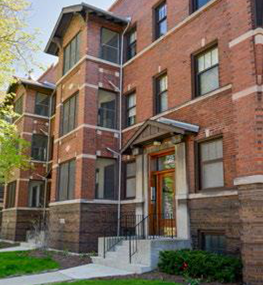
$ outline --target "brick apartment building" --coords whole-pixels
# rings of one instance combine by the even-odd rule
[[[111,218],[117,226],[116,217],[148,217],[149,224],[145,230],[154,235],[154,227],[158,224],[159,235],[166,235],[190,241],[193,247],[223,253],[241,255],[244,263],[244,280],[249,284],[263,284],[263,195],[263,113],[262,92],[263,58],[263,11],[262,2],[258,0],[189,0],[173,1],[143,0],[139,1],[117,0],[107,12],[84,3],[64,8],[61,13],[46,48],[47,53],[58,57],[58,64],[50,69],[37,81],[21,80],[9,89],[16,92],[15,107],[22,115],[16,122],[22,135],[32,142],[32,160],[36,169],[28,171],[18,171],[16,179],[6,187],[2,224],[2,238],[20,240],[24,239],[32,218],[45,212],[49,220],[49,239],[51,248],[65,248],[77,252],[86,252],[96,249],[98,237],[102,236]]]

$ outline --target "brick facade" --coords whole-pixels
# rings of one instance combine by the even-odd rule
[[[190,0],[178,1],[167,0],[167,21],[168,31],[166,35],[154,41],[154,9],[162,2],[155,0],[145,0],[137,1],[119,0],[109,9],[113,14],[102,13],[99,18],[94,6],[92,14],[85,5],[76,5],[67,13],[71,20],[62,13],[60,22],[52,35],[45,51],[58,57],[58,64],[40,77],[39,82],[44,82],[56,77],[56,111],[50,120],[50,134],[54,139],[52,165],[50,174],[51,180],[49,235],[51,247],[79,252],[86,252],[96,250],[98,237],[102,235],[109,222],[105,217],[106,212],[116,218],[118,209],[117,201],[98,200],[96,196],[96,163],[99,158],[118,158],[114,152],[120,152],[120,136],[124,147],[148,120],[154,121],[163,118],[198,126],[198,134],[184,134],[186,175],[184,185],[187,198],[178,198],[178,205],[186,205],[190,223],[189,230],[193,247],[200,247],[200,232],[219,232],[226,237],[226,252],[242,257],[244,264],[244,280],[248,285],[261,284],[263,279],[262,269],[262,226],[261,195],[263,182],[262,123],[263,110],[262,101],[262,29],[259,16],[263,14],[258,0],[210,0],[205,6],[194,12]],[[222,137],[223,150],[224,186],[219,189],[201,190],[199,180],[197,148],[198,143]],[[122,34],[128,25],[124,17],[131,17],[129,28],[137,27],[137,55],[122,66],[102,59],[101,54],[101,31],[103,27]],[[133,157],[141,168],[136,174],[136,199],[121,201],[121,216],[147,213],[150,189],[148,168],[149,156],[158,150],[153,140],[149,145],[141,147],[138,157]],[[219,88],[200,97],[195,96],[194,58],[208,48],[217,45],[219,56]],[[98,126],[98,95],[100,90],[116,92],[117,101],[117,125],[115,129],[109,129]],[[60,164],[76,158],[74,197],[71,201],[58,201]],[[168,109],[159,115],[155,111],[155,95],[154,78],[165,71],[168,75]],[[76,128],[66,135],[61,135],[61,128],[64,104],[73,94],[78,94]],[[63,76],[64,50],[79,32],[80,38],[79,61]],[[34,118],[27,115],[17,122],[18,128],[29,141],[29,132],[47,130],[46,121]],[[126,97],[132,92],[136,92],[136,124],[128,128],[124,127],[124,120],[127,114],[125,107]],[[14,211],[3,211],[3,227],[6,237],[15,239],[16,222],[7,229],[8,216],[15,215],[12,220],[18,219]],[[16,198],[16,207],[25,207],[27,199],[27,182],[22,182]],[[34,104],[34,91],[27,90],[26,112],[31,114]],[[162,140],[159,151],[175,147],[172,139]],[[36,171],[27,171],[20,174],[24,180],[31,176],[35,177]],[[45,170],[36,164],[37,173],[45,176]],[[120,93],[116,91],[122,86],[122,106],[119,106]],[[23,92],[18,87],[17,98]],[[126,181],[122,181],[122,192]],[[124,160],[131,158],[128,154]],[[118,185],[114,185],[118,193]],[[123,117],[119,123],[121,113]],[[123,128],[119,131],[120,124]]]

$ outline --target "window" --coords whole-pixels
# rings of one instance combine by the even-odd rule
[[[70,200],[74,199],[75,181],[75,164],[76,164],[75,160],[71,160],[71,161],[61,164],[59,168],[59,181],[58,200],[61,201]]]
[[[16,180],[15,182],[9,183],[7,187],[7,197],[6,208],[13,208],[15,207],[16,193]]]
[[[51,115],[53,116],[56,112],[56,94],[54,94],[51,99]]]
[[[196,96],[200,96],[215,90],[219,88],[219,66],[218,47],[214,47],[214,48],[208,50],[204,52],[196,57],[196,82],[197,86],[196,87]]]
[[[136,94],[134,93],[126,96],[128,97],[126,98],[127,102],[127,113],[126,111],[127,117],[127,125],[128,127],[134,125],[136,122]]]
[[[201,249],[207,251],[208,251],[213,253],[222,254],[226,253],[226,237],[220,233],[216,233],[210,232],[212,233],[206,232],[201,232]]]
[[[151,166],[152,171],[163,171],[173,169],[175,168],[175,154],[170,153],[172,154],[162,155],[164,156],[153,157],[151,161],[152,165]]]
[[[42,181],[30,181],[29,186],[29,207],[35,208],[39,208],[44,206],[44,182]]]
[[[126,198],[135,198],[136,196],[136,162],[131,162],[126,164]]]
[[[119,63],[119,59],[120,53],[119,51],[120,47],[120,42],[119,35],[118,33],[105,28],[102,28],[101,37],[101,58],[108,61],[115,63]]]
[[[5,185],[1,183],[0,184],[0,201],[3,201],[4,197],[4,195]]]
[[[49,161],[52,161],[53,157],[54,147],[54,136],[51,136],[50,140],[49,153]]]
[[[65,74],[79,61],[80,57],[80,33],[76,35],[71,41],[64,49],[64,63],[63,74]]]
[[[156,114],[161,113],[167,110],[168,108],[168,79],[167,74],[161,76],[156,79],[156,97],[155,95],[156,101]]]
[[[98,125],[105,128],[116,129],[116,121],[117,123],[116,112],[117,99],[115,93],[104,90],[99,90],[98,101]]]
[[[219,188],[224,186],[224,180],[223,157],[223,142],[221,138],[216,140],[210,141],[199,144],[200,158],[200,185],[201,189]]]
[[[36,94],[35,109],[35,114],[43,116],[49,116],[49,106],[50,96],[45,94],[39,93]]]
[[[47,151],[48,137],[44,135],[42,135],[34,134],[32,138],[32,154],[31,152],[32,159],[39,161],[46,161],[47,159]]]
[[[14,112],[18,114],[22,114],[23,112],[23,96],[24,98],[23,94],[19,99],[18,98],[14,104]]]
[[[135,56],[137,52],[137,33],[136,29],[134,29],[128,34],[127,39],[127,60],[129,60]]]
[[[62,126],[61,124],[62,130],[62,135],[64,135],[75,129],[76,125],[77,113],[77,101],[78,95],[74,95],[63,103],[62,122]]]
[[[203,6],[207,4],[207,3],[211,1],[212,0],[192,0],[193,2],[193,10],[195,11],[199,9]]]
[[[117,161],[114,159],[98,158],[96,162],[96,191],[95,198],[97,199],[101,199],[116,200],[117,198],[117,188],[116,184],[117,178],[116,180],[117,170]]]
[[[155,33],[155,39],[157,39],[166,34],[167,32],[167,6],[166,2],[164,2],[155,9],[155,24],[156,28]]]

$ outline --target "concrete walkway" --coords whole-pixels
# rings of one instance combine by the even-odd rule
[[[4,279],[0,279],[0,285],[38,285],[54,283],[58,282],[78,280],[85,279],[90,279],[102,277],[123,276],[133,274],[133,272],[130,272],[94,264],[89,264],[87,265],[81,266],[69,269],[53,272],[41,274],[10,278]]]

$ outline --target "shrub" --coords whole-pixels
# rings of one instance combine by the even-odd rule
[[[194,278],[200,278],[211,281],[217,281],[226,283],[229,282],[235,282],[241,280],[242,272],[242,264],[240,259],[234,257],[215,254],[203,251],[191,250],[180,250],[178,251],[164,251],[160,253],[159,268],[161,271],[172,275],[179,275],[188,276]]]

